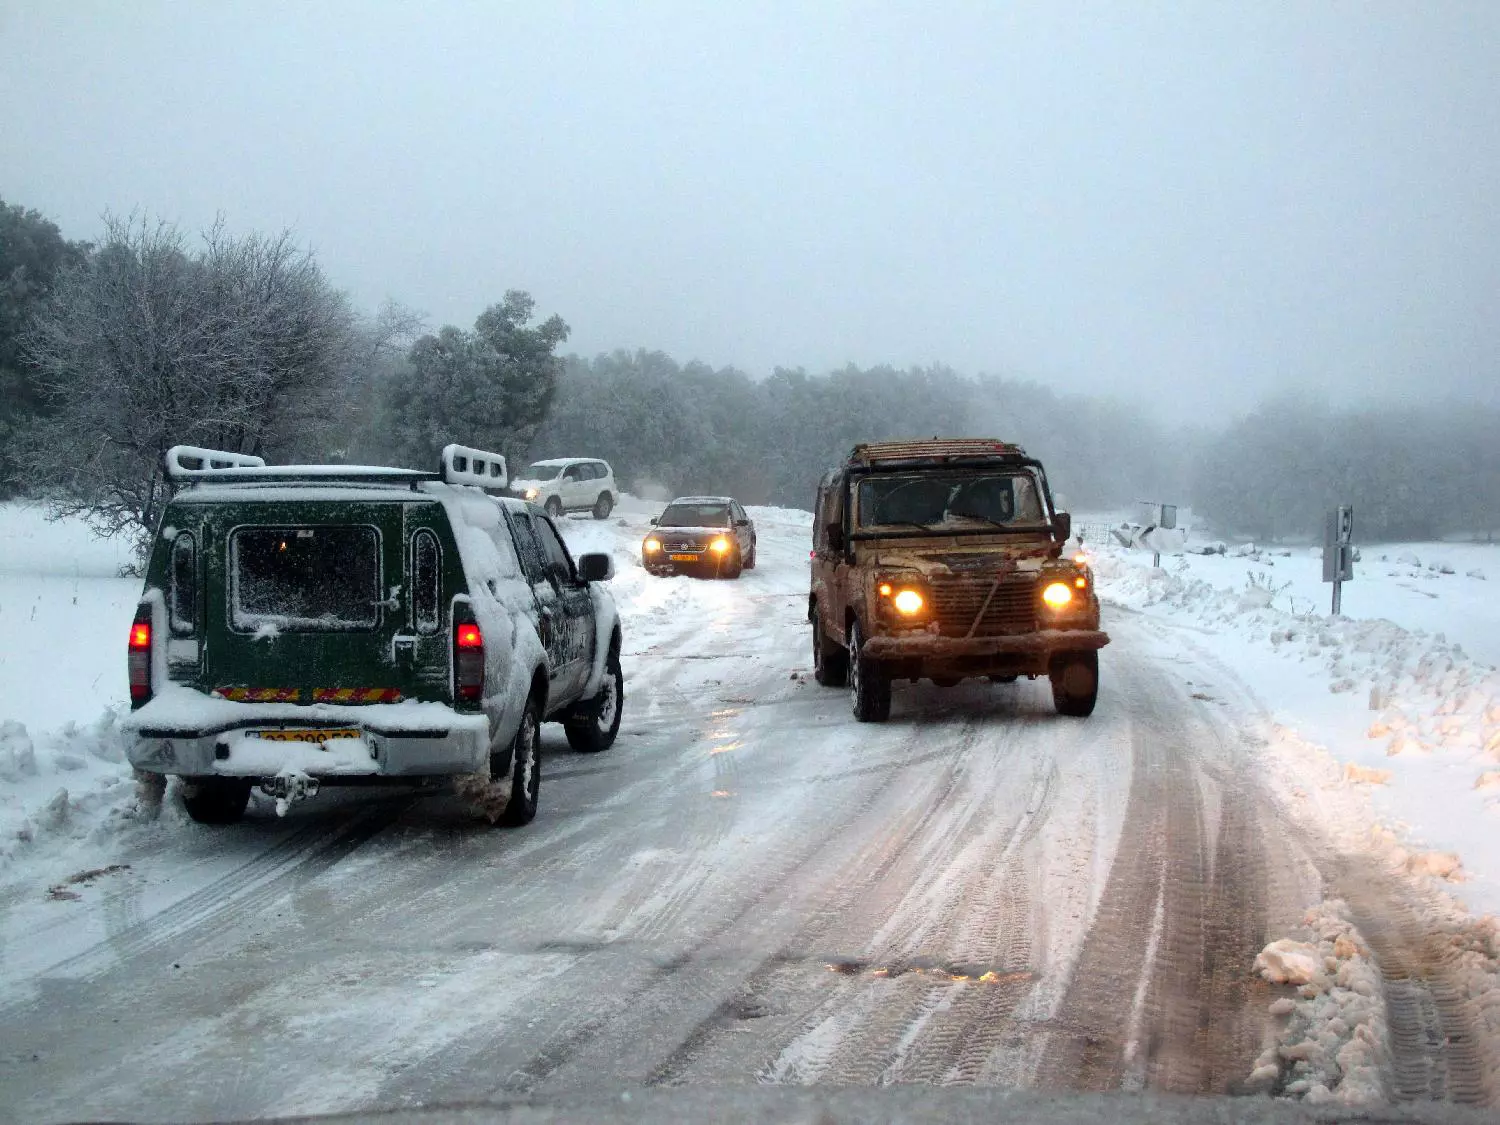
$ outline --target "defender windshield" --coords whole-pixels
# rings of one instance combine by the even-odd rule
[[[378,624],[380,575],[377,531],[367,526],[240,528],[231,535],[231,626],[237,631],[334,631],[372,629]]]
[[[979,473],[954,471],[872,476],[860,480],[857,493],[857,528],[914,527],[948,533],[978,531],[995,528],[1026,529],[1043,526],[1046,519],[1037,478],[1029,471]]]
[[[553,464],[547,464],[537,463],[530,466],[520,475],[521,479],[542,481],[555,479],[563,471],[564,466]]]
[[[729,511],[725,504],[674,504],[669,506],[658,519],[657,526],[672,527],[692,527],[721,528],[730,526]]]

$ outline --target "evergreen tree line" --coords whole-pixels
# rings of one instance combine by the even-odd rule
[[[1118,509],[1139,500],[1189,503],[1220,532],[1270,540],[1316,536],[1328,506],[1353,502],[1361,541],[1500,531],[1500,411],[1468,402],[1409,409],[1386,405],[1339,411],[1296,399],[1275,401],[1225,426],[1167,426],[1125,402],[1082,396],[1006,375],[964,375],[945,367],[847,367],[823,375],[780,367],[764,378],[640,349],[585,358],[557,353],[570,331],[560,316],[539,320],[530,295],[512,289],[465,328],[427,329],[421,316],[392,303],[372,315],[360,314],[289,234],[230,236],[220,223],[198,237],[136,217],[109,219],[99,244],[69,242],[43,215],[0,201],[0,497],[23,490],[88,519],[101,531],[145,536],[163,494],[162,455],[171,444],[192,443],[261,454],[274,463],[297,459],[431,466],[449,440],[499,450],[518,468],[530,459],[567,454],[606,457],[624,486],[645,494],[728,492],[745,502],[809,506],[820,474],[860,441],[931,435],[991,435],[1018,442],[1047,464],[1054,491],[1075,511]]]

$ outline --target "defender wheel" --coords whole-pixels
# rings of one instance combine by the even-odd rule
[[[608,659],[604,678],[598,693],[588,706],[591,713],[564,721],[564,730],[570,747],[578,752],[595,753],[609,749],[615,741],[620,725],[624,698],[623,677],[618,652],[612,652]]]
[[[1049,674],[1055,708],[1059,714],[1074,717],[1088,717],[1093,711],[1097,700],[1098,680],[1098,656],[1096,650],[1062,656],[1053,661]]]
[[[956,686],[963,681],[958,677],[933,677],[931,681],[936,687],[943,688],[951,688]]]
[[[610,514],[614,505],[613,497],[606,491],[601,492],[592,510],[592,517],[597,520],[606,519]]]
[[[512,789],[510,797],[499,822],[508,827],[518,827],[530,823],[535,817],[538,806],[540,771],[540,719],[538,701],[533,697],[527,701],[520,725],[512,745]]]
[[[246,810],[254,781],[248,778],[226,778],[210,777],[186,781],[184,787],[184,804],[191,819],[201,824],[224,825],[238,823]]]
[[[823,686],[841,688],[847,686],[849,665],[847,650],[833,642],[824,632],[819,611],[814,609],[811,622],[814,678],[816,682]]]
[[[861,628],[857,620],[850,627],[848,656],[853,715],[859,722],[884,722],[889,718],[891,703],[891,686],[889,677],[877,663],[862,654],[863,641]]]
[[[563,513],[563,508],[560,499],[556,496],[548,497],[544,505],[544,509],[547,514],[555,519],[560,518]]]

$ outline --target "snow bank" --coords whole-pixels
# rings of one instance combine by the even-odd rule
[[[1328,743],[1344,761],[1334,782],[1379,789],[1378,819],[1405,825],[1410,850],[1456,856],[1454,864],[1435,857],[1413,866],[1412,871],[1452,883],[1464,880],[1464,898],[1479,912],[1500,912],[1500,854],[1493,842],[1500,825],[1500,794],[1484,781],[1500,762],[1500,671],[1473,659],[1442,634],[1409,630],[1387,620],[1294,614],[1278,607],[1287,583],[1263,571],[1252,572],[1239,589],[1225,589],[1188,575],[1141,565],[1117,552],[1104,552],[1094,561],[1102,596],[1114,604],[1195,623],[1208,649],[1217,653],[1274,708],[1279,724]]]
[[[91,724],[68,723],[55,732],[33,735],[23,724],[13,721],[0,722],[0,883],[34,875],[33,866],[83,846],[96,848],[108,844],[111,837],[154,816],[155,808],[141,808],[133,772],[125,761],[117,715],[111,710]]]
[[[1304,917],[1305,940],[1281,939],[1268,944],[1255,961],[1254,968],[1268,982],[1297,988],[1269,1004],[1269,1014],[1278,1021],[1275,1040],[1256,1060],[1247,1083],[1254,1088],[1317,1104],[1370,1105],[1387,1102],[1382,1075],[1389,1069],[1388,1033],[1382,979],[1365,942],[1349,918],[1345,903],[1331,900],[1315,907]]]

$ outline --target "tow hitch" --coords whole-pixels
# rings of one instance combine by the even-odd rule
[[[267,796],[275,799],[277,815],[284,816],[292,803],[316,796],[319,789],[318,779],[298,770],[287,770],[273,777],[263,778],[259,783],[260,790]]]

